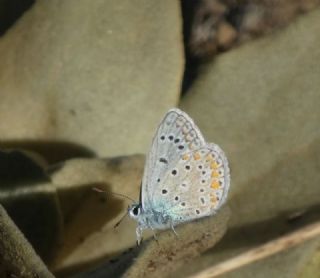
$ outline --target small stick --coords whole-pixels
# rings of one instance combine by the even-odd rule
[[[99,188],[95,187],[93,187],[92,190],[93,190],[100,193],[105,193],[107,192]]]
[[[230,259],[208,268],[189,277],[190,278],[209,278],[216,277],[244,266],[251,263],[262,259],[287,249],[311,239],[316,237],[320,235],[320,222],[316,222],[306,226],[294,232],[288,234],[277,239],[272,240],[267,243],[254,248],[235,257]]]

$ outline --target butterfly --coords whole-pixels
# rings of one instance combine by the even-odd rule
[[[143,229],[161,230],[170,228],[176,233],[174,227],[179,224],[215,214],[226,200],[230,184],[230,177],[227,157],[219,146],[205,141],[200,131],[191,118],[184,112],[174,107],[168,111],[159,125],[152,142],[151,149],[147,157],[141,186],[139,203],[129,206],[128,211],[129,216],[139,222],[136,229],[137,243],[141,243]]]

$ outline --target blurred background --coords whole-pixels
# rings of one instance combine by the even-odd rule
[[[125,212],[130,202],[107,193],[117,192],[138,200],[145,157],[157,126],[168,109],[178,107],[188,113],[199,127],[207,141],[217,143],[224,149],[230,162],[231,184],[228,202],[231,212],[227,231],[219,243],[208,246],[187,263],[180,264],[168,259],[169,271],[163,275],[169,277],[185,277],[319,220],[320,210],[320,0],[176,0],[64,1],[0,0],[0,277],[99,277],[86,271],[104,263],[105,278],[115,261],[135,245],[135,223],[128,218],[115,230],[113,226]],[[220,277],[320,277],[320,235],[306,242],[225,274]],[[149,268],[147,274],[132,272],[134,261],[115,276],[142,277],[161,277],[157,268]],[[92,191],[94,186],[104,189],[107,195]],[[134,260],[139,261],[139,254],[133,254]]]

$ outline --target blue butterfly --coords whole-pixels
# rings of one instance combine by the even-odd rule
[[[179,224],[203,217],[215,214],[226,200],[230,184],[230,176],[227,158],[219,146],[205,141],[200,131],[191,118],[184,112],[175,108],[168,111],[159,126],[153,139],[151,150],[147,156],[141,188],[140,202],[132,205],[128,209],[129,216],[139,222],[136,230],[137,242],[140,243],[143,230],[148,228],[153,230],[170,228],[175,232],[174,227]]]

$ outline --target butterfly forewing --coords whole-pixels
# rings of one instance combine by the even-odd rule
[[[154,208],[153,197],[157,192],[160,187],[167,172],[174,168],[184,153],[189,153],[206,145],[201,133],[187,114],[178,109],[170,109],[161,122],[153,139],[151,150],[147,158],[142,184],[141,202],[144,209]]]
[[[224,153],[216,144],[209,144],[194,151],[188,152],[180,155],[174,166],[167,171],[160,185],[156,189],[152,201],[155,206],[162,209],[170,218],[175,224],[210,215],[215,213],[225,201],[229,187],[230,182],[228,162]]]

